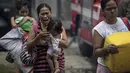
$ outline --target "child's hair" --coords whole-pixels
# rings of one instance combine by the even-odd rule
[[[29,8],[29,5],[27,1],[25,0],[17,0],[15,6],[16,4],[15,9],[16,7],[15,11],[16,9],[16,14],[18,14],[18,12],[21,8],[25,6],[25,7]]]
[[[49,31],[53,29],[55,31],[59,34],[62,33],[63,29],[62,28],[62,22],[59,20],[51,20],[49,24],[48,23],[47,31]]]

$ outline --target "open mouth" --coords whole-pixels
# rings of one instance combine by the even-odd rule
[[[44,19],[43,22],[44,24],[48,24],[49,20],[50,19]]]
[[[43,21],[49,21],[49,19],[43,19]]]

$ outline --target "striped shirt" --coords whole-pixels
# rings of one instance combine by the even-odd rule
[[[44,49],[39,47],[37,50],[37,56],[36,61],[34,67],[34,73],[50,73],[51,70],[46,59],[47,51],[48,47],[44,47]],[[65,63],[64,58],[64,53],[62,48],[61,52],[61,56],[60,54],[58,58],[60,70],[64,70],[64,61]]]

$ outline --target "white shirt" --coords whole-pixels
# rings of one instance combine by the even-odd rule
[[[109,24],[103,21],[102,21],[93,28],[92,33],[93,34],[94,34],[94,30],[96,30],[104,39],[109,35],[116,32],[121,32],[128,31],[128,30],[127,26],[126,26],[121,18],[117,17],[117,22],[114,24]],[[104,58],[102,57],[98,57],[97,62],[102,65],[105,66],[106,66],[104,63]]]
[[[60,38],[55,38],[51,35],[50,34],[52,43],[53,50],[55,53],[60,54],[61,50],[59,47],[59,44],[62,39],[62,33]]]

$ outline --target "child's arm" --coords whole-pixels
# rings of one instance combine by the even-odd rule
[[[14,17],[11,17],[11,24],[13,28],[14,28],[18,27],[16,23],[15,24],[15,20]]]

